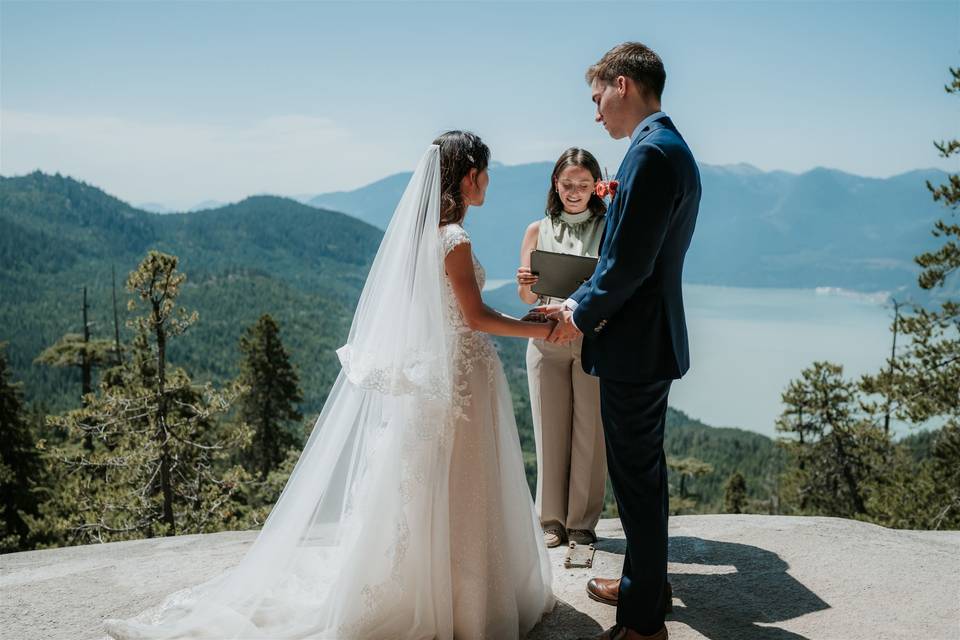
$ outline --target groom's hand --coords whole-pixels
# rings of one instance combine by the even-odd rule
[[[567,344],[571,342],[582,334],[573,322],[573,312],[561,305],[550,305],[559,307],[559,309],[549,314],[548,318],[558,322],[547,339],[548,342],[556,344]]]

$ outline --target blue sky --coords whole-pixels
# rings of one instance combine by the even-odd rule
[[[227,201],[262,192],[297,195],[352,188],[412,167],[429,140],[447,128],[467,128],[480,134],[492,147],[494,159],[509,164],[555,159],[569,145],[590,148],[613,173],[625,148],[596,125],[582,72],[614,44],[627,40],[644,41],[664,57],[668,74],[664,104],[701,162],[715,164],[747,162],[766,170],[804,171],[819,165],[880,178],[925,166],[957,170],[957,163],[939,159],[930,141],[960,135],[960,99],[944,94],[948,65],[960,66],[960,2],[689,2],[616,4],[593,2],[512,3],[474,2],[407,3],[247,2],[1,2],[0,13],[0,174],[17,175],[36,169],[73,175],[127,200],[186,207],[209,198]]]

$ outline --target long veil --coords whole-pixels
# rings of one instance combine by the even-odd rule
[[[198,586],[172,594],[161,604],[130,620],[105,620],[109,635],[121,639],[223,638],[414,638],[451,636],[449,613],[449,525],[446,521],[450,448],[444,425],[452,412],[452,340],[445,328],[442,257],[438,232],[440,202],[439,147],[433,144],[424,154],[395,211],[371,269],[355,314],[347,343],[337,352],[343,366],[292,474],[250,550],[237,566]]]

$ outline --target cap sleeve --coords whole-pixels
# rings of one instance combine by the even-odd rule
[[[457,246],[461,244],[465,244],[470,243],[470,238],[468,234],[460,225],[454,224],[448,224],[441,227],[441,242],[445,256]]]

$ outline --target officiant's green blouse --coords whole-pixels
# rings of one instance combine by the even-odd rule
[[[544,340],[529,340],[526,359],[538,464],[536,507],[548,546],[556,546],[570,540],[586,544],[595,540],[594,530],[603,507],[606,476],[606,463],[599,400],[599,381],[582,370],[580,356],[582,342],[581,338],[565,345],[552,344]],[[598,258],[604,224],[605,204],[594,193],[595,183],[600,177],[599,165],[590,153],[573,147],[562,154],[553,171],[545,216],[528,227],[521,248],[520,267],[517,272],[518,294],[525,303],[560,303],[562,299],[539,296],[530,290],[537,279],[530,271],[530,252],[535,249]]]

